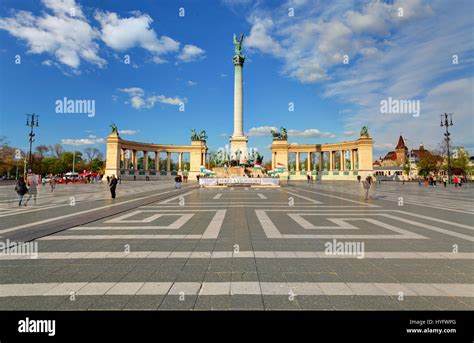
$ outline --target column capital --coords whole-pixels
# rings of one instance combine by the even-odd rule
[[[238,65],[243,66],[243,65],[245,61],[245,57],[242,55],[234,55],[232,60],[234,65],[236,66]]]

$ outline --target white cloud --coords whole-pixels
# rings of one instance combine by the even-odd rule
[[[346,104],[347,108],[341,111],[345,131],[358,132],[363,125],[369,125],[369,131],[376,141],[386,144],[397,140],[400,133],[415,147],[421,139],[426,146],[436,146],[443,138],[438,124],[440,112],[453,112],[456,119],[452,129],[453,144],[474,146],[472,131],[474,44],[472,37],[473,20],[469,1],[460,1],[454,6],[448,2],[420,0],[396,0],[392,2],[373,0],[362,4],[355,2],[324,2],[309,0],[296,9],[297,16],[290,18],[280,15],[286,4],[271,12],[258,5],[249,16],[249,21],[255,31],[270,17],[272,25],[265,25],[266,42],[270,40],[280,47],[278,53],[264,44],[250,44],[252,49],[271,54],[283,62],[282,74],[296,79],[303,83],[320,83],[323,96]],[[419,119],[408,115],[380,115],[380,101],[389,97],[404,100],[421,100],[421,113]],[[350,58],[348,66],[342,63],[344,53]],[[453,64],[453,55],[458,55],[459,63]],[[403,16],[398,16],[398,8],[403,8]]]
[[[26,43],[29,53],[36,54],[50,54],[57,63],[49,62],[42,62],[48,66],[54,65],[59,67],[65,65],[73,69],[74,74],[78,74],[82,60],[103,68],[108,62],[99,55],[99,40],[103,41],[107,47],[120,52],[135,48],[143,48],[152,54],[149,60],[157,64],[168,62],[163,56],[173,53],[180,53],[176,56],[180,62],[188,62],[204,58],[204,50],[194,45],[188,44],[180,51],[180,43],[172,38],[164,35],[158,36],[152,27],[153,19],[148,14],[135,11],[128,17],[121,18],[117,13],[99,10],[95,10],[94,17],[95,21],[89,21],[84,14],[81,5],[72,0],[41,0],[44,10],[37,16],[28,11],[12,10],[12,16],[0,19],[0,29],[8,31],[11,35]],[[135,68],[139,66],[135,63],[131,65]]]
[[[291,137],[306,137],[306,138],[310,137],[314,138],[315,137],[320,137],[335,138],[335,137],[332,133],[328,132],[321,132],[320,130],[316,129],[307,129],[305,130],[288,130],[288,136]]]
[[[289,137],[302,137],[306,138],[310,137],[314,138],[315,137],[320,137],[335,138],[335,135],[329,132],[322,132],[318,129],[314,129],[298,130],[290,129],[287,131]],[[279,129],[277,127],[269,126],[261,126],[259,127],[255,127],[251,128],[248,132],[248,136],[270,136],[272,130],[278,131]]]
[[[90,135],[86,138],[76,139],[61,139],[61,143],[65,145],[74,145],[78,146],[85,145],[91,145],[100,144],[105,142],[104,138],[98,138],[94,135]]]
[[[409,24],[414,19],[431,14],[431,8],[420,0],[408,1],[399,1],[389,4],[377,0],[373,0],[356,9],[356,4],[349,2],[322,2],[314,0],[312,1],[296,1],[295,5],[298,15],[294,17],[281,16],[281,11],[287,11],[289,4],[285,4],[271,12],[256,6],[249,16],[248,20],[252,26],[248,38],[244,41],[245,47],[273,55],[284,62],[283,73],[304,83],[314,83],[330,80],[329,72],[332,68],[342,66],[344,55],[348,56],[352,63],[360,58],[370,59],[378,56],[380,49],[390,43],[391,34],[393,29],[400,26]],[[404,17],[398,17],[398,7],[404,8]]]
[[[355,132],[353,131],[347,131],[343,132],[343,135],[346,136],[351,136],[355,134]]]
[[[128,135],[132,135],[136,134],[140,132],[140,130],[125,129],[123,130],[118,130],[119,134]]]
[[[396,14],[395,9],[391,5],[381,2],[372,2],[363,7],[362,12],[349,10],[346,14],[346,20],[349,26],[357,33],[382,34],[387,34],[389,30],[389,22]]]
[[[157,102],[170,105],[178,106],[183,103],[186,102],[186,98],[182,99],[179,97],[167,97],[163,95],[154,95],[156,96],[151,96],[147,98],[147,106],[153,107],[155,104]]]
[[[281,46],[269,35],[267,31],[273,27],[273,22],[270,18],[262,19],[256,18],[251,29],[250,34],[244,41],[245,47],[251,48],[255,48],[268,53],[277,54],[281,51]]]
[[[272,130],[279,130],[275,127],[269,126],[262,126],[260,127],[255,127],[251,128],[248,132],[248,136],[270,136],[271,129]]]
[[[154,55],[152,60],[156,63],[160,64],[166,62],[159,56],[172,52],[178,51],[180,43],[167,36],[162,36],[158,38],[156,32],[150,27],[153,20],[149,15],[135,12],[133,16],[125,18],[120,18],[116,13],[108,12],[96,11],[94,17],[100,23],[101,29],[101,38],[107,46],[115,50],[122,51],[137,47],[145,49]]]
[[[187,98],[181,98],[177,96],[173,98],[174,97],[167,97],[164,95],[151,95],[145,96],[145,92],[142,88],[136,87],[129,88],[122,88],[117,90],[127,94],[129,96],[129,100],[124,103],[129,103],[132,107],[136,109],[147,108],[153,108],[157,102],[169,105],[179,106],[180,105],[187,102]]]
[[[190,81],[188,81],[185,83],[189,86],[196,86],[197,84],[197,82],[189,80]]]
[[[42,0],[43,4],[51,14],[46,11],[39,16],[35,16],[30,12],[13,10],[13,16],[8,18],[0,18],[0,29],[6,30],[13,36],[25,42],[28,48],[28,52],[34,54],[41,54],[45,53],[54,56],[58,62],[77,70],[83,60],[101,67],[105,66],[107,62],[98,55],[99,46],[95,41],[99,35],[98,31],[90,25],[84,16],[80,5],[73,0],[54,1],[50,0]],[[75,11],[74,16],[70,16],[70,11],[73,7]]]
[[[181,52],[178,56],[177,58],[182,62],[190,62],[202,59],[205,57],[205,51],[202,49],[194,45],[189,45],[189,44],[184,46]]]

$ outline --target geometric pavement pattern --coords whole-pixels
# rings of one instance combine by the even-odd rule
[[[377,185],[371,200],[364,201],[358,184],[325,183],[311,185],[293,182],[277,189],[235,187],[231,188],[194,188],[182,194],[37,239],[38,255],[36,259],[23,255],[0,255],[0,309],[182,309],[186,310],[235,309],[421,310],[474,309],[474,292],[472,190],[465,188],[456,193],[451,189],[439,188],[420,192],[417,184],[396,185],[392,183]],[[137,198],[145,191],[169,190],[161,183],[133,188],[133,183],[124,184],[124,195]]]

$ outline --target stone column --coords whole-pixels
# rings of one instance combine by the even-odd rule
[[[296,152],[296,169],[295,167],[296,172],[299,172],[300,170],[300,159],[299,152]]]
[[[243,137],[243,66],[245,59],[243,56],[236,55],[233,57],[234,69],[234,128],[233,137]]]
[[[160,153],[159,151],[155,151],[155,171],[157,171],[157,173],[160,169]]]
[[[130,166],[130,153],[128,149],[126,149],[125,152],[124,157],[125,165],[125,169],[128,170]]]
[[[231,153],[234,157],[236,151],[240,150],[240,163],[248,157],[247,145],[248,141],[247,137],[244,136],[243,123],[243,66],[245,59],[244,55],[237,54],[233,56],[234,72],[234,132],[230,139]],[[202,163],[205,164],[205,156]]]
[[[132,163],[134,172],[136,171],[137,167],[137,152],[138,151],[134,150],[132,152]]]
[[[307,152],[307,171],[311,172],[311,152]]]
[[[321,171],[323,170],[323,166],[324,152],[321,151],[320,154],[319,166],[319,170]]]
[[[184,153],[180,152],[179,151],[178,166],[178,170],[181,171],[182,171],[182,154]]]
[[[344,171],[345,169],[345,150],[341,150],[340,153],[340,171]]]
[[[354,170],[354,149],[351,149],[350,152],[350,170]]]
[[[166,170],[168,174],[171,170],[171,153],[169,152],[167,152],[167,170]]]
[[[148,171],[149,167],[148,169],[148,151],[143,151],[143,165],[144,171]]]

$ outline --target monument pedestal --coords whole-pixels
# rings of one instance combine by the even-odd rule
[[[247,159],[247,149],[248,137],[244,136],[233,136],[230,138],[231,152],[231,156],[232,158],[236,158],[236,153],[239,149],[240,151],[240,163],[244,163],[242,162]]]

